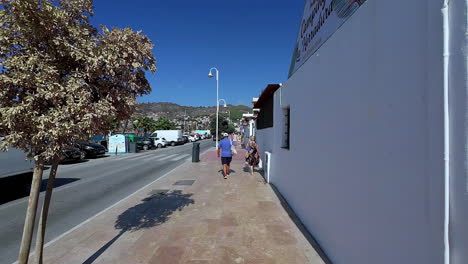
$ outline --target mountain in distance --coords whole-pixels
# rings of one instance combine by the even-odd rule
[[[184,115],[188,118],[194,118],[215,115],[216,113],[216,106],[203,107],[183,106],[174,103],[164,102],[156,102],[152,103],[137,103],[136,108],[136,114],[153,118],[153,119],[157,119],[161,117],[166,117],[172,120],[176,119],[183,120]],[[238,120],[242,118],[242,114],[252,112],[252,108],[244,105],[227,105],[227,107],[223,107],[221,104],[219,110],[220,115],[229,116],[228,109],[230,112],[230,116],[232,120]]]

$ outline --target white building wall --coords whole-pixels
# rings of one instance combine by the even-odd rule
[[[468,24],[467,16],[468,10],[468,4],[466,0],[452,0],[450,3],[449,13],[450,19],[450,49],[449,82],[450,134],[451,141],[450,144],[450,213],[451,218],[450,227],[451,264],[464,264],[468,263],[468,169],[467,163],[468,151],[468,87],[467,81],[468,66],[468,58],[467,54],[468,42],[467,34]]]
[[[256,130],[256,140],[260,153],[260,159],[261,159],[260,163],[260,167],[264,169],[265,159],[265,151],[272,152],[274,142],[273,133],[273,128],[267,128],[263,129],[260,129]]]
[[[275,94],[274,119],[274,141],[272,167],[272,181],[283,195],[334,263],[357,264],[438,264],[443,263],[443,195],[444,162],[443,133],[443,69],[441,0],[400,0],[388,1],[368,0]],[[289,105],[291,110],[290,150],[281,149],[282,119],[281,108]]]

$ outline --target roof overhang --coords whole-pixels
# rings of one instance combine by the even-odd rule
[[[262,92],[260,96],[256,102],[254,102],[254,108],[262,108],[263,105],[268,99],[273,97],[275,92],[281,87],[281,84],[268,84],[264,90]]]

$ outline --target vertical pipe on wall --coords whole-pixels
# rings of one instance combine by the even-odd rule
[[[444,180],[445,178],[444,187],[445,194],[444,198],[444,264],[450,264],[450,250],[449,231],[450,213],[450,197],[449,193],[450,187],[450,142],[449,99],[449,61],[450,57],[449,48],[449,40],[450,36],[449,31],[449,16],[448,12],[449,0],[444,0],[444,4],[442,9],[443,23],[443,39],[444,37],[443,49],[444,67],[443,65],[444,91],[444,155],[445,163]]]
[[[280,99],[279,97],[280,104],[280,107],[282,107],[282,87],[280,87],[279,90],[280,94],[279,92],[280,96],[279,95]]]

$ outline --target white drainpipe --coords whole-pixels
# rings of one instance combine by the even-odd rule
[[[444,4],[442,9],[443,23],[443,35],[444,41],[443,45],[444,69],[444,84],[443,82],[444,90],[444,140],[445,178],[445,190],[444,205],[445,209],[444,216],[444,264],[450,264],[450,242],[449,240],[450,236],[449,232],[450,210],[450,131],[449,98],[449,62],[450,58],[449,47],[450,42],[449,21],[449,12],[448,8],[450,0],[444,0]]]

